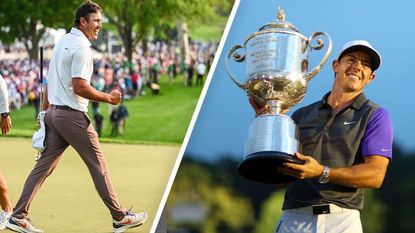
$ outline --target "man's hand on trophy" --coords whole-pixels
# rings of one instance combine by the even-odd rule
[[[305,162],[304,163],[304,164],[289,163],[284,163],[280,166],[277,168],[279,172],[283,173],[285,175],[289,175],[294,177],[298,179],[307,179],[317,177],[321,175],[323,171],[323,166],[316,160],[313,157],[309,156],[302,155],[301,153],[297,152],[296,151],[295,156],[299,159]]]
[[[251,94],[249,94],[249,101],[255,112],[257,117],[261,115],[266,114],[270,112],[269,106],[264,102],[260,104],[258,104],[255,100],[254,96]]]

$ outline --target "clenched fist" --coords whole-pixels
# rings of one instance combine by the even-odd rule
[[[121,102],[122,97],[121,96],[121,92],[120,92],[117,90],[112,90],[109,95],[110,95],[109,103],[115,105],[116,105]]]

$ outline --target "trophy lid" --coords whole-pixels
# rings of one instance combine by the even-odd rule
[[[265,30],[280,29],[298,32],[300,31],[288,21],[285,21],[285,14],[283,9],[280,5],[278,8],[278,14],[277,19],[263,26],[258,30],[260,31]]]

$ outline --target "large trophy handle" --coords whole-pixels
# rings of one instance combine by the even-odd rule
[[[310,81],[315,75],[319,73],[321,69],[326,62],[331,52],[332,48],[332,42],[331,38],[327,33],[323,32],[316,32],[312,34],[308,40],[308,42],[311,48],[315,50],[319,50],[323,48],[324,47],[324,43],[322,40],[322,39],[316,37],[323,35],[327,37],[329,42],[326,53],[325,54],[320,62],[320,64],[314,68],[311,72],[306,73],[304,77],[305,77],[306,81]],[[317,38],[317,45],[315,46],[312,45],[312,41]]]
[[[235,45],[229,50],[225,59],[225,64],[227,72],[229,76],[236,85],[242,89],[245,90],[245,84],[242,83],[235,78],[232,73],[229,66],[228,62],[229,58],[233,55],[233,60],[235,60],[237,62],[241,62],[245,60],[245,54],[242,55],[242,56],[236,52],[234,52],[238,49],[244,48],[244,46],[240,45]]]

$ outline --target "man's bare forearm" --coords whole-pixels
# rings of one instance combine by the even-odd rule
[[[105,102],[109,103],[111,102],[110,95],[102,92],[98,91],[90,85],[88,84],[86,80],[78,78],[73,78],[72,81],[74,93],[84,98],[94,101]]]

